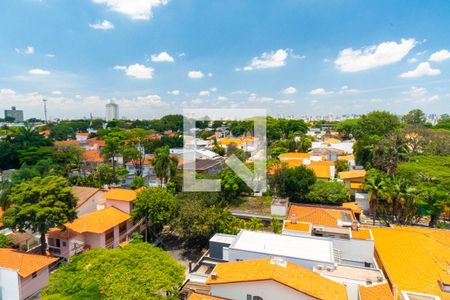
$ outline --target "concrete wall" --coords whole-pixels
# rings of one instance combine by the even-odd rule
[[[131,202],[124,201],[110,200],[106,200],[106,208],[112,206],[119,209],[128,214],[132,213],[131,212]]]
[[[97,205],[102,203],[105,201],[103,197],[104,193],[105,192],[99,191],[98,191],[90,198],[77,209],[78,215],[78,217],[82,216],[86,214],[97,210]]]
[[[264,281],[242,282],[237,283],[219,284],[210,285],[211,289],[211,295],[221,297],[228,299],[239,300],[247,300],[247,295],[258,296],[265,300],[310,300],[315,299],[296,290],[271,280],[266,280]]]
[[[19,276],[16,271],[0,267],[0,299],[16,300],[20,300],[20,281]]]
[[[91,247],[92,248],[105,248],[105,234],[103,233],[99,234],[91,233],[84,233],[83,236],[84,234],[85,243]]]
[[[48,267],[45,267],[37,272],[37,277],[33,278],[32,279],[32,275],[29,276],[25,278],[20,277],[21,295],[21,299],[24,299],[44,288],[47,284],[49,280],[49,272]]]
[[[228,261],[233,262],[231,261],[246,260],[256,259],[263,258],[268,258],[273,255],[268,254],[253,252],[228,248],[228,250],[224,249],[224,260],[227,255],[228,257]],[[326,266],[333,266],[334,264],[329,262],[325,262],[312,260],[302,259],[289,257],[285,257],[285,259],[293,263],[308,269],[312,271],[313,267],[319,264]]]

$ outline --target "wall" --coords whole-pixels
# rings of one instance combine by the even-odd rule
[[[92,248],[105,248],[105,234],[103,233],[99,234],[91,233],[84,233],[85,243],[91,247]]]
[[[45,287],[47,284],[49,280],[49,272],[48,267],[45,267],[37,272],[37,277],[33,278],[32,279],[32,275],[29,276],[25,278],[20,277],[21,293],[21,299],[24,299]]]
[[[11,300],[19,300],[20,298],[19,277],[16,271],[0,267],[0,299]]]
[[[132,213],[130,212],[131,202],[124,201],[110,200],[106,200],[106,208],[112,206],[119,209],[128,214]]]
[[[90,198],[77,209],[78,215],[78,217],[97,210],[97,204],[99,204],[105,201],[103,197],[104,193],[105,192],[99,191],[98,191]]]
[[[224,249],[224,260],[228,253],[228,261],[247,260],[272,257],[268,254],[260,253],[234,249],[232,248],[228,248],[228,251]],[[312,260],[302,259],[298,258],[284,257],[289,261],[305,268],[312,270],[314,266],[320,264],[326,266],[333,266],[333,263]]]
[[[247,300],[247,294],[260,297],[264,300],[300,300],[304,299],[309,300],[315,299],[296,290],[271,280],[265,280],[263,281],[243,282],[223,284],[218,284],[210,285],[211,289],[211,294],[214,296],[223,297],[228,299],[241,300]]]

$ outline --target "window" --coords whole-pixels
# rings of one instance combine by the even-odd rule
[[[36,278],[37,276],[37,272],[33,272],[32,274],[32,278]]]
[[[263,298],[259,296],[253,296],[249,294],[247,294],[247,300],[263,300]]]
[[[64,247],[66,247],[66,242],[64,240],[62,243],[63,248]]]
[[[62,247],[61,246],[61,240],[59,239],[55,239],[55,246],[58,248]]]
[[[121,235],[125,233],[127,228],[127,223],[126,221],[122,223],[119,226],[119,235]]]
[[[109,241],[114,239],[114,229],[112,229],[110,230],[105,233],[105,237],[106,241]]]

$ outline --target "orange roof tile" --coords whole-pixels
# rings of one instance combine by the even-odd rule
[[[359,190],[363,190],[364,188],[364,183],[356,182],[351,182],[350,184],[350,188],[352,189]]]
[[[71,222],[64,225],[67,229],[80,233],[88,232],[95,233],[102,233],[130,219],[130,215],[129,215],[114,207],[110,207],[89,213],[78,218]]]
[[[88,187],[74,186],[72,188],[72,192],[74,195],[74,196],[78,198],[77,205],[77,209],[95,194],[99,191],[101,190],[97,188]]]
[[[383,283],[385,284],[381,284],[369,286],[365,287],[366,286],[360,286],[360,300],[394,300],[394,298],[392,292],[388,283]]]
[[[330,179],[331,175],[331,168],[330,164],[325,164],[328,162],[311,162],[311,163],[305,166],[307,168],[313,171],[315,174],[317,178],[326,179]]]
[[[33,254],[28,253],[9,248],[0,248],[0,267],[7,268],[7,269],[16,270],[20,276],[24,278],[27,277],[33,273],[38,271],[47,266],[58,260],[58,259],[53,257]]]
[[[242,145],[243,143],[243,141],[239,139],[236,139],[231,138],[227,139],[221,139],[216,142],[220,145],[227,145],[231,144]]]
[[[344,160],[346,161],[351,160],[355,160],[355,158],[353,154],[351,155],[347,155],[339,156],[338,155],[337,160]]]
[[[87,132],[80,132],[75,134],[77,136],[89,136],[89,133]]]
[[[290,152],[286,152],[288,153],[283,153],[279,155],[279,159],[282,160],[300,159],[309,159],[311,155],[310,153],[291,152]]]
[[[449,299],[449,294],[442,291],[437,281],[442,280],[446,283],[450,283],[450,272],[448,263],[450,262],[450,231],[426,228],[397,226],[393,228],[372,228],[372,232],[375,240],[375,247],[379,262],[383,267],[392,285],[397,286],[398,290],[402,290],[439,296],[442,299]]]
[[[341,205],[341,206],[345,208],[350,208],[354,213],[359,214],[363,211],[361,209],[356,202],[346,202]]]
[[[133,190],[120,188],[114,188],[112,189],[111,189],[106,193],[104,197],[108,200],[112,200],[121,201],[131,202],[135,200],[137,195],[137,190]]]
[[[334,138],[329,138],[325,140],[324,143],[329,144],[337,143],[341,143],[341,140]]]
[[[217,278],[213,279],[211,276],[207,279],[206,283],[210,285],[243,282],[272,280],[287,286],[309,296],[321,299],[347,299],[347,295],[345,286],[321,276],[318,274],[290,262],[285,262],[285,267],[273,262],[269,257],[264,259],[248,260],[244,261],[224,263],[218,264],[215,268],[213,272],[217,274]]]
[[[224,300],[224,298],[214,297],[215,296],[200,294],[196,293],[192,293],[188,298],[188,300]]]
[[[346,179],[360,178],[364,178],[366,175],[366,170],[350,170],[352,171],[347,171],[339,172],[339,176],[340,178],[345,180]]]
[[[67,141],[55,141],[54,144],[56,147],[62,147],[70,145],[79,145],[80,143],[79,141],[75,140],[71,140]]]
[[[103,162],[103,159],[101,155],[100,151],[94,150],[86,150],[84,151],[83,152],[83,161],[88,162]]]
[[[292,214],[296,214],[297,222],[304,222],[311,223],[315,225],[332,226],[338,226],[338,220],[345,222],[350,222],[356,219],[351,211],[343,209],[339,209],[339,207],[333,208],[319,207],[315,206],[299,205],[291,205],[289,211],[288,220],[292,219],[291,218]]]
[[[351,233],[351,237],[355,239],[373,240],[371,233],[371,229],[367,228],[360,228],[356,231],[352,230]]]
[[[311,223],[298,222],[294,224],[289,221],[285,221],[284,224],[284,229],[289,230],[299,231],[306,232],[310,232],[311,230]]]

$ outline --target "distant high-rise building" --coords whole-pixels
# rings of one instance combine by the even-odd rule
[[[109,102],[111,103],[106,104],[106,121],[110,121],[115,119],[119,119],[119,108],[118,104],[117,104],[112,101]]]
[[[12,106],[13,107],[9,110],[5,110],[4,113],[5,119],[8,118],[13,118],[15,123],[20,123],[24,121],[23,112],[23,110],[16,110],[16,107]]]

